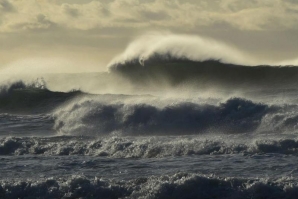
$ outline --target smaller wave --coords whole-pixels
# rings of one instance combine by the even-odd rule
[[[178,173],[171,175],[155,176],[132,179],[125,182],[114,180],[106,180],[97,178],[91,179],[84,176],[73,176],[66,178],[55,179],[51,178],[37,181],[26,180],[12,181],[0,181],[0,197],[8,199],[23,198],[31,197],[32,198],[43,198],[47,199],[54,198],[105,198],[130,198],[134,199],[141,198],[151,198],[155,199],[164,198],[180,199],[193,198],[208,198],[221,199],[248,198],[252,199],[267,198],[292,199],[297,198],[298,187],[286,179],[276,180],[257,179],[227,178],[222,178],[214,176],[207,176],[198,174],[184,173]]]
[[[0,112],[17,113],[36,113],[47,112],[54,109],[68,100],[73,98],[83,93],[80,91],[72,91],[67,93],[61,92],[55,92],[48,90],[45,83],[43,79],[38,79],[35,81],[30,83],[26,83],[22,81],[15,82],[5,85],[0,86]]]
[[[242,154],[251,155],[263,153],[272,153],[298,155],[298,141],[294,139],[263,139],[240,141],[235,138],[231,141],[227,140],[225,141],[214,138],[214,139],[187,138],[179,137],[174,138],[162,137],[153,137],[147,138],[143,137],[139,138],[119,137],[113,137],[101,138],[99,139],[79,137],[63,137],[41,138],[19,138],[13,137],[5,138],[0,140],[0,155],[23,155],[27,154],[42,155],[79,155],[102,156],[117,158],[159,158],[173,156],[209,155],[238,154]]]
[[[42,78],[38,78],[34,81],[25,83],[26,82],[21,81],[9,82],[5,84],[0,86],[0,96],[8,94],[14,91],[14,90],[31,89],[47,89],[46,83],[44,79]]]

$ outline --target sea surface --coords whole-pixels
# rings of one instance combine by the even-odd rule
[[[109,198],[212,199],[293,199],[298,197],[298,88],[298,66],[249,66],[229,64],[217,60],[195,61],[156,56],[144,62],[137,60],[113,64],[108,72],[92,74],[51,74],[31,80],[21,78],[3,82],[0,89],[0,198],[6,199],[41,199]]]

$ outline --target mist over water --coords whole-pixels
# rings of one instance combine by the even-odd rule
[[[196,36],[165,34],[154,33],[142,36],[130,43],[123,53],[115,57],[103,72],[80,73],[80,69],[63,68],[52,71],[52,64],[47,64],[40,68],[35,65],[22,68],[24,61],[1,70],[0,99],[0,153],[1,159],[0,198],[250,198],[295,198],[297,194],[298,173],[295,163],[297,161],[298,141],[296,137],[298,120],[297,89],[298,70],[295,60],[276,63],[257,60],[231,46],[209,39]]]

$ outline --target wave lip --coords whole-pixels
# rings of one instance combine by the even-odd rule
[[[223,43],[209,39],[196,36],[185,35],[163,34],[148,34],[140,37],[134,41],[129,44],[122,54],[116,57],[110,62],[109,67],[121,63],[125,63],[130,62],[137,59],[140,64],[142,65],[153,57],[157,54],[162,55],[168,55],[174,58],[180,59],[181,58],[185,58],[192,61],[203,61],[212,59],[217,60],[221,60],[225,63],[240,64],[245,64],[250,65],[254,63],[251,58],[238,50]]]

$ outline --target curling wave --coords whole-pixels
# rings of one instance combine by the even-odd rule
[[[160,106],[143,103],[136,104],[122,103],[105,103],[92,99],[84,99],[59,109],[54,114],[56,124],[54,128],[64,134],[79,134],[89,132],[90,135],[97,134],[101,135],[117,131],[125,134],[144,135],[148,134],[153,135],[159,134],[160,135],[165,134],[169,135],[178,134],[198,134],[210,131],[237,133],[253,132],[261,123],[262,119],[266,114],[276,110],[276,108],[239,98],[231,98],[224,103],[220,103],[219,105],[199,104],[187,102],[183,102],[159,107]]]

